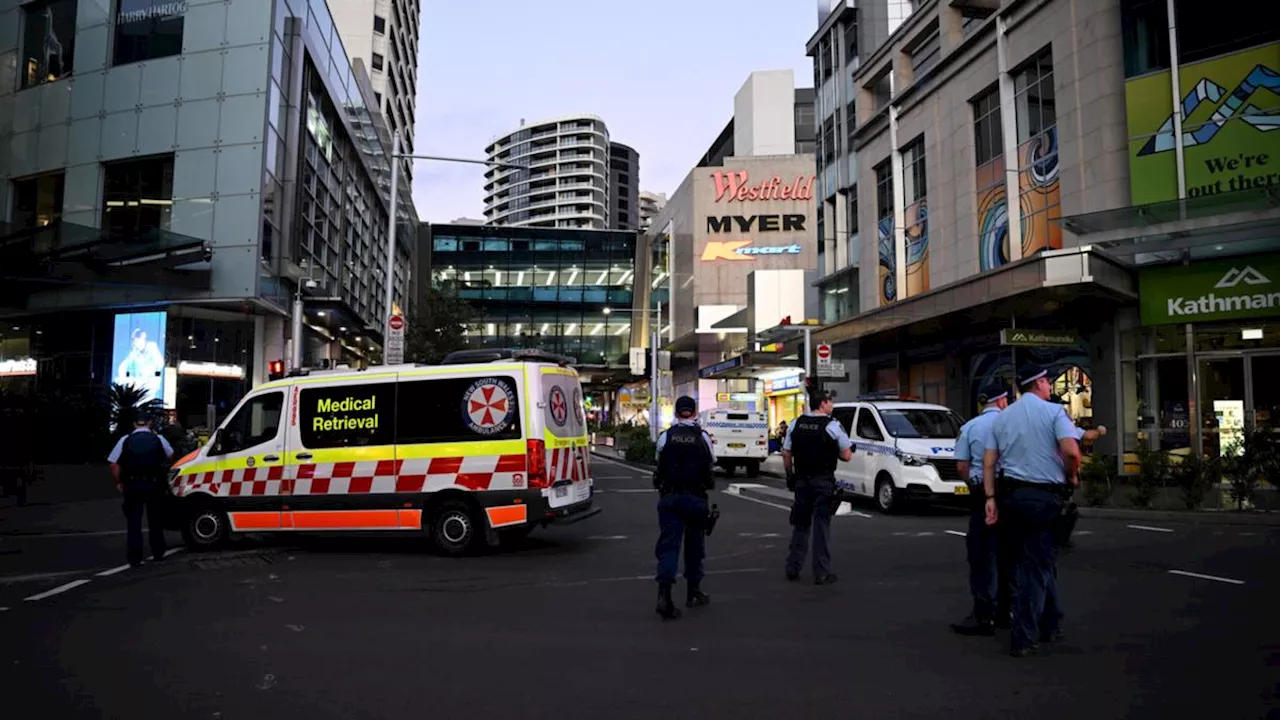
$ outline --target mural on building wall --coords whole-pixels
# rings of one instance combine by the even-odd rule
[[[927,216],[927,201],[923,199],[905,209],[906,276],[906,285],[904,297],[910,297],[926,292],[930,289],[929,264],[929,242]]]
[[[878,249],[879,267],[879,286],[880,306],[897,301],[896,271],[896,257],[893,234],[893,217],[889,216],[879,220],[877,224]]]
[[[1058,222],[1061,216],[1058,147],[1056,127],[1050,127],[1045,132],[1026,142],[1019,149],[1019,183],[1023,258],[1048,249],[1060,249],[1063,243],[1061,227]],[[977,200],[977,219],[980,271],[988,271],[1008,263],[1010,259],[1007,194],[1004,179],[1005,170],[1004,157],[1000,156],[977,168],[976,172]]]
[[[1180,109],[1182,114],[1185,176],[1188,197],[1195,198],[1277,184],[1280,149],[1280,43],[1273,43],[1180,66]],[[1177,200],[1177,169],[1174,149],[1173,104],[1168,70],[1130,79],[1125,85],[1129,149],[1131,204],[1138,205]]]
[[[1026,258],[1045,250],[1061,248],[1063,243],[1061,226],[1058,221],[1061,216],[1059,185],[1059,164],[1057,130],[1054,125],[1019,147],[1019,185],[1022,232],[1022,257]]]
[[[1018,367],[1039,366],[1048,368],[1053,379],[1054,393],[1067,409],[1073,420],[1080,420],[1091,416],[1092,390],[1092,373],[1089,354],[1083,347],[1018,347],[1016,351]],[[1013,352],[1008,348],[973,354],[970,360],[970,397],[974,398],[979,390],[989,383],[998,382],[1011,388],[1014,384]]]
[[[979,252],[980,270],[984,272],[1006,264],[1010,255],[1008,244],[1008,209],[1006,199],[1004,156],[999,156],[977,168],[977,224],[980,247]]]

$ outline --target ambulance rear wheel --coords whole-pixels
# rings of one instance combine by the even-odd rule
[[[193,551],[216,549],[226,543],[230,533],[228,517],[212,503],[204,502],[187,506],[185,510],[181,530],[182,537],[187,548]]]
[[[458,501],[449,501],[440,506],[434,514],[431,529],[431,537],[437,548],[446,554],[452,556],[460,556],[471,550],[479,534],[480,526],[472,509],[465,503]]]

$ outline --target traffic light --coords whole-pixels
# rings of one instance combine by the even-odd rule
[[[278,380],[284,378],[285,373],[283,360],[274,360],[269,362],[269,380]]]

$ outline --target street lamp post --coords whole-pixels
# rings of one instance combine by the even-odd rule
[[[529,166],[495,161],[426,155],[418,155],[400,152],[400,133],[396,130],[393,134],[393,144],[391,156],[390,205],[386,266],[385,271],[386,275],[384,331],[384,343],[383,364],[386,364],[385,343],[391,332],[390,323],[392,315],[394,292],[394,264],[397,227],[398,177],[399,159],[409,159],[476,164],[513,169],[527,169]]]

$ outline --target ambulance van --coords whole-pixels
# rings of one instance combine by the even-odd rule
[[[535,527],[582,520],[595,514],[582,390],[571,359],[532,350],[475,350],[450,354],[441,365],[382,366],[361,370],[303,372],[256,387],[238,405],[203,447],[176,463],[170,474],[172,514],[189,548],[218,547],[234,533],[375,531],[425,533],[447,554],[460,555],[484,542],[494,546],[505,536],[523,536]]]

